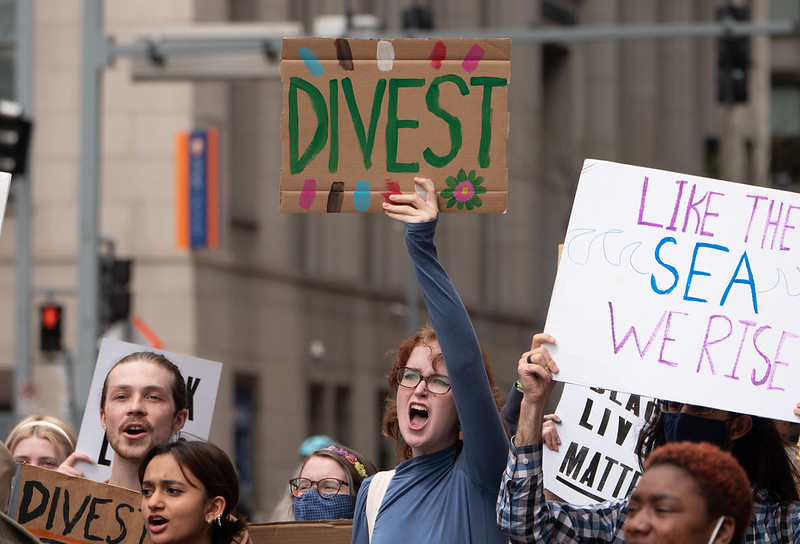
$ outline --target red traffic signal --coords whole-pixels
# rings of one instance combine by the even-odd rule
[[[61,305],[50,303],[45,303],[40,306],[40,350],[47,352],[62,351],[61,336],[61,330],[63,309]]]

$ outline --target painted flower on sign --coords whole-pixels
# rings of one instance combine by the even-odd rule
[[[455,205],[460,209],[466,208],[471,211],[474,208],[482,206],[482,200],[478,195],[486,193],[486,189],[482,184],[485,179],[481,176],[476,176],[475,170],[471,170],[468,174],[461,168],[456,176],[449,176],[446,180],[448,188],[441,192],[441,196],[448,200],[446,207],[450,208]]]

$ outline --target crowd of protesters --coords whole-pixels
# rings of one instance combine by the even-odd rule
[[[353,544],[401,542],[478,543],[682,542],[687,543],[800,542],[800,503],[797,468],[774,421],[753,415],[661,400],[639,435],[636,451],[644,472],[630,497],[585,506],[548,499],[543,481],[542,447],[554,447],[559,439],[546,408],[559,368],[548,348],[557,340],[547,333],[534,334],[531,349],[522,353],[518,365],[519,379],[505,409],[469,317],[438,257],[433,240],[439,216],[436,192],[430,179],[415,178],[419,192],[389,195],[383,209],[388,217],[406,224],[406,241],[431,321],[399,346],[388,376],[390,394],[383,420],[383,434],[396,440],[397,467],[379,473],[373,463],[357,451],[336,443],[312,450],[289,483],[290,508],[296,521],[353,518]],[[162,354],[138,351],[119,360],[107,375],[102,392],[99,418],[115,457],[108,483],[140,491],[142,519],[152,543],[249,544],[247,521],[237,513],[239,481],[235,467],[223,450],[207,442],[177,438],[187,419],[187,393],[180,369]],[[66,423],[55,418],[34,415],[19,422],[6,439],[7,458],[81,477],[80,462],[91,462],[87,455],[75,451],[76,435]],[[0,499],[8,500],[7,463],[0,473]]]

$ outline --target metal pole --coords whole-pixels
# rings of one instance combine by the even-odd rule
[[[31,180],[29,175],[14,175],[12,183],[12,189],[15,197],[16,221],[15,301],[16,311],[15,369],[13,398],[15,415],[17,419],[24,415],[19,397],[23,384],[31,379],[30,357],[31,291],[32,262],[31,253]],[[15,16],[16,33],[15,84],[15,97],[22,107],[23,114],[32,118],[33,90],[32,80],[33,52],[33,1],[17,0]]]
[[[78,326],[77,359],[74,365],[74,397],[77,414],[82,414],[86,404],[97,355],[98,323],[98,282],[99,274],[98,245],[100,132],[101,82],[103,70],[109,63],[108,55],[111,50],[109,41],[103,34],[103,13],[101,0],[84,0],[83,7],[82,71],[80,172],[79,191],[80,201],[78,275]]]

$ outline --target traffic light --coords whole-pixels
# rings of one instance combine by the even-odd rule
[[[20,104],[6,100],[0,99],[0,170],[14,174],[22,174],[26,173],[30,134],[32,123],[24,117]]]
[[[748,102],[748,72],[750,61],[750,38],[746,36],[733,36],[727,35],[717,39],[717,58],[718,62],[717,71],[717,79],[718,101],[723,104],[730,104]],[[725,5],[717,9],[717,19],[722,20],[731,19],[735,21],[749,21],[749,9],[744,6]]]
[[[107,327],[118,321],[129,318],[131,307],[130,285],[132,270],[132,261],[128,259],[119,259],[112,257],[100,257],[100,323]]]
[[[46,353],[51,353],[61,351],[62,347],[61,338],[63,309],[61,305],[50,303],[40,304],[40,350]]]

